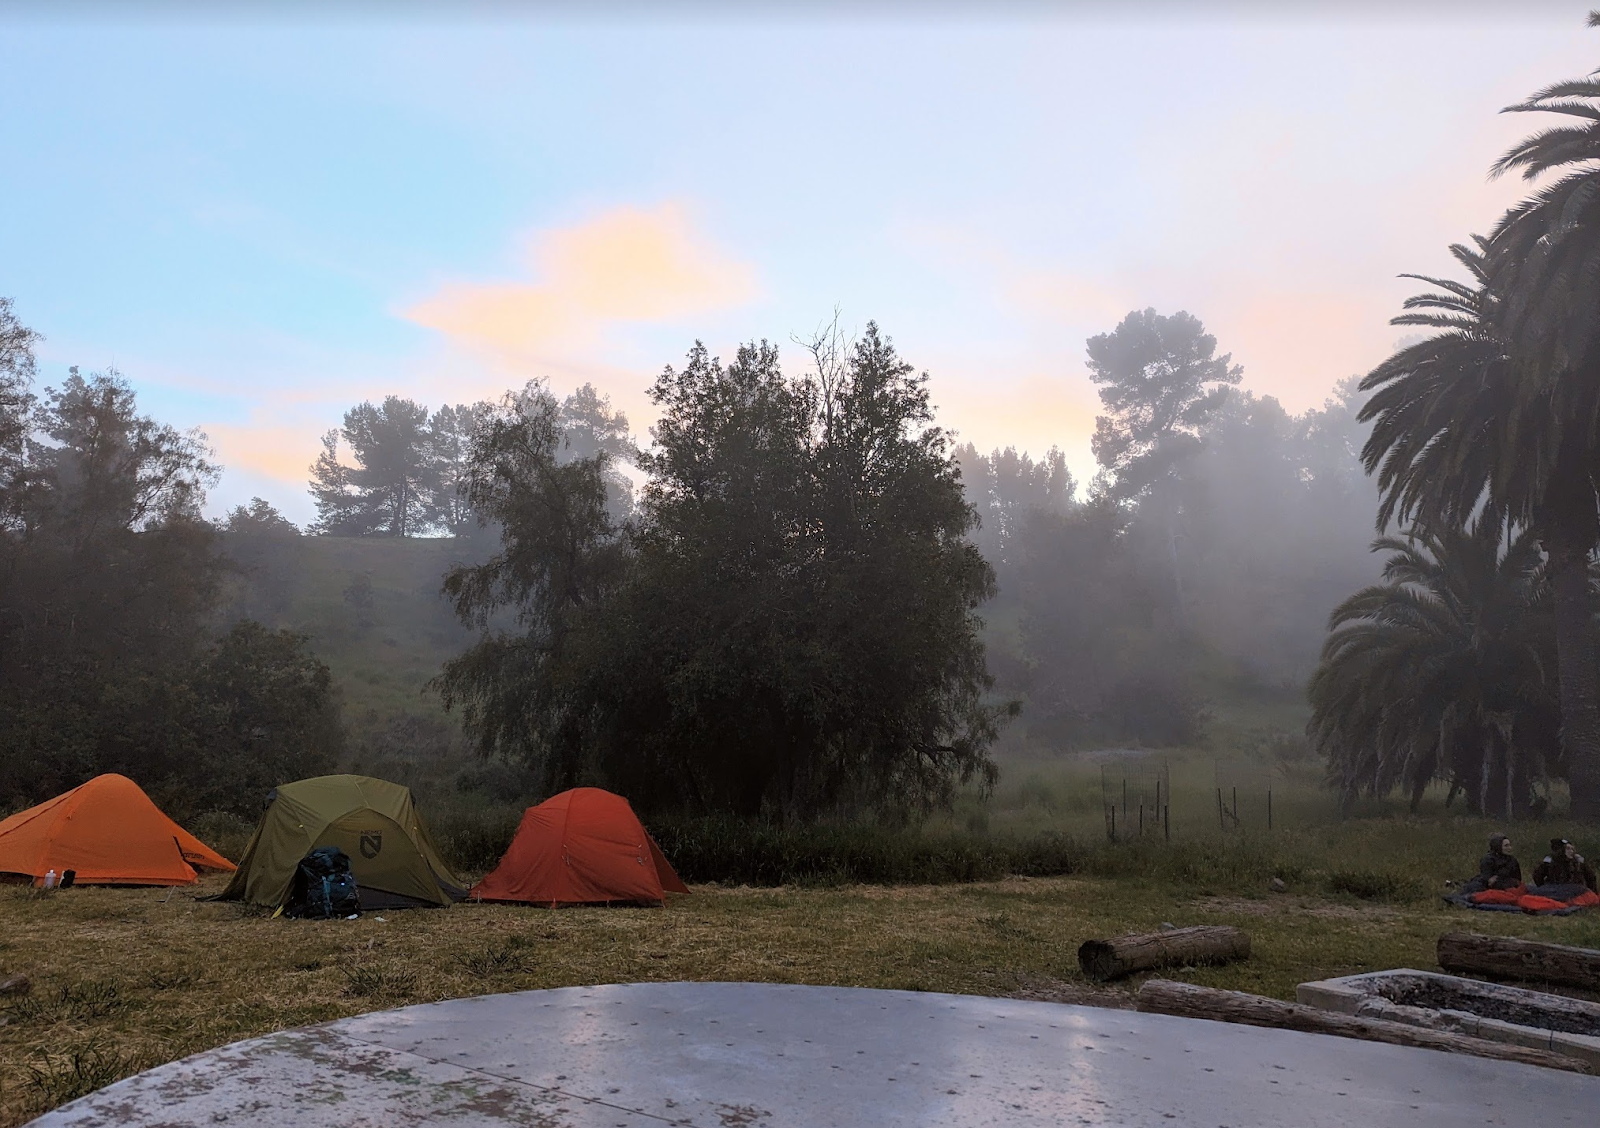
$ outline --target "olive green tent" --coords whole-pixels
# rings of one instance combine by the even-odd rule
[[[354,775],[332,775],[302,780],[277,787],[267,796],[267,808],[227,889],[217,898],[277,907],[289,900],[298,863],[312,848],[337,846],[348,856],[359,890],[362,909],[447,905],[464,897],[466,892],[444,863],[424,827],[409,790],[395,783]]]

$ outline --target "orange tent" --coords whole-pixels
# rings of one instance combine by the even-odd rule
[[[133,781],[119,774],[103,774],[62,795],[0,821],[0,874],[21,875],[39,884],[50,869],[60,875],[73,869],[76,883],[154,885],[189,884],[197,878],[196,869],[231,871],[236,868],[165,815]]]
[[[525,811],[514,839],[499,864],[472,889],[473,899],[548,905],[599,903],[663,903],[665,892],[689,892],[623,797],[597,788],[571,789]]]

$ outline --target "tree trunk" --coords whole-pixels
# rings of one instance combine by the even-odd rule
[[[1485,746],[1481,751],[1482,760],[1480,768],[1480,775],[1478,801],[1477,805],[1480,814],[1487,816],[1492,816],[1489,804],[1493,751],[1492,737],[1486,734],[1484,740]]]
[[[1505,761],[1505,817],[1508,822],[1517,816],[1517,806],[1515,800],[1515,782],[1514,749],[1509,740],[1501,740]]]
[[[1133,934],[1109,940],[1088,940],[1079,948],[1078,958],[1084,974],[1091,978],[1104,981],[1155,968],[1191,964],[1216,964],[1249,957],[1250,939],[1247,933],[1230,926],[1194,926],[1149,934]]]
[[[1497,978],[1542,982],[1600,991],[1600,951],[1550,943],[1463,933],[1445,933],[1437,943],[1437,956],[1440,967],[1451,972],[1481,974]]]
[[[1214,989],[1152,978],[1143,985],[1135,998],[1138,1011],[1316,1033],[1514,1061],[1580,1073],[1591,1072],[1587,1061],[1554,1052],[1414,1026],[1389,1020],[1364,1018],[1240,992]]]
[[[1600,821],[1600,675],[1594,642],[1589,593],[1588,546],[1574,546],[1550,537],[1545,543],[1554,597],[1561,719],[1560,736],[1571,794],[1571,816],[1582,821]]]

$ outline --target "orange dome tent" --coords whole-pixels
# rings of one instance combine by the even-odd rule
[[[52,868],[59,876],[71,869],[76,883],[148,885],[192,884],[198,869],[232,871],[236,867],[167,817],[133,781],[119,774],[103,774],[53,799],[0,821],[0,874],[30,878],[38,885]]]
[[[689,892],[623,797],[597,788],[571,789],[525,811],[514,839],[498,865],[473,888],[472,899],[547,905],[606,903],[663,903],[665,892]]]

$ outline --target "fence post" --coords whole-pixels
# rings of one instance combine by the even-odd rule
[[[1267,825],[1270,832],[1273,827],[1272,789],[1269,784],[1267,791]]]
[[[1217,810],[1219,822],[1219,831],[1225,831],[1224,810],[1222,795],[1222,790],[1219,785],[1216,789]]]
[[[1170,843],[1170,803],[1162,808],[1162,817],[1165,840]]]

